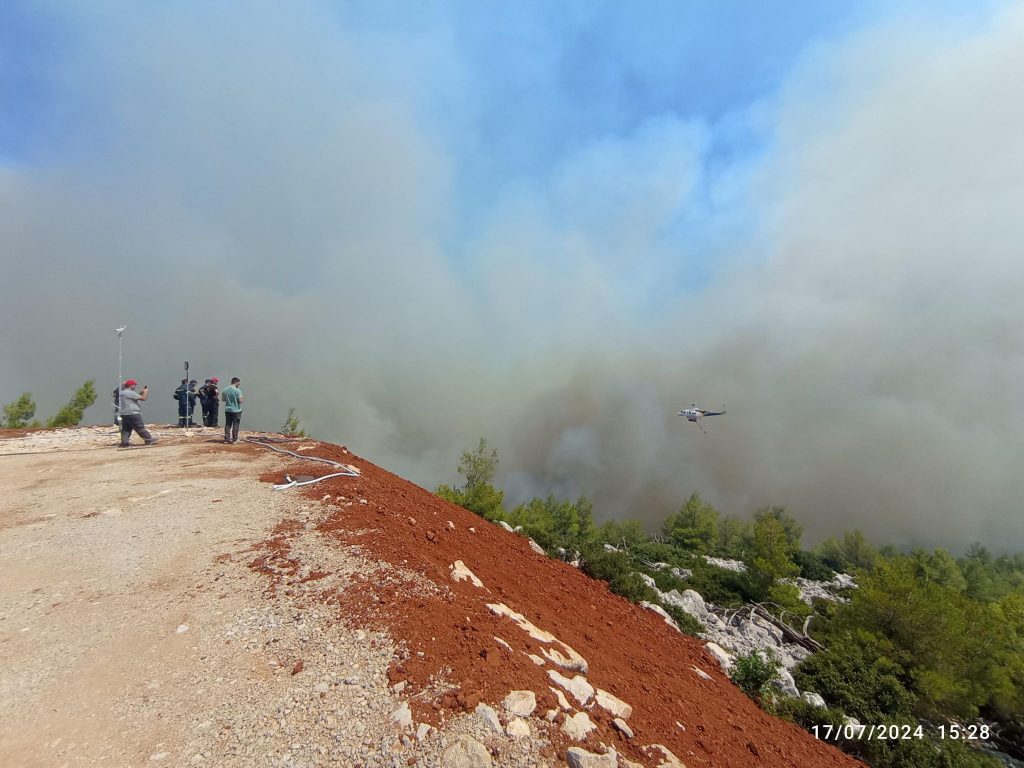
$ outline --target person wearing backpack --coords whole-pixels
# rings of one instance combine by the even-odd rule
[[[237,442],[239,431],[241,414],[242,410],[241,406],[244,401],[244,396],[238,385],[241,381],[237,376],[231,379],[231,385],[223,390],[221,397],[225,404],[225,443],[232,443]]]

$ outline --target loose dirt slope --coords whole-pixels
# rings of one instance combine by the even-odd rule
[[[767,717],[728,682],[696,641],[679,635],[658,617],[619,598],[578,571],[532,552],[526,542],[337,447],[313,442],[288,446],[353,464],[363,476],[326,481],[303,490],[273,492],[265,481],[293,474],[319,474],[319,468],[248,445],[222,446],[212,432],[163,430],[160,446],[121,451],[107,427],[4,436],[0,441],[0,731],[0,766],[353,766],[444,765],[444,752],[465,735],[484,744],[496,766],[562,765],[568,740],[559,727],[567,715],[550,689],[551,656],[540,666],[527,657],[566,646],[533,640],[507,617],[495,615],[486,605],[503,603],[578,652],[588,663],[587,680],[632,705],[630,740],[611,727],[608,711],[568,699],[599,726],[582,745],[597,753],[613,748],[645,766],[659,765],[663,753],[643,747],[662,743],[689,766],[836,766],[857,764],[793,727]],[[511,738],[468,711],[481,701],[495,705],[516,688],[539,694],[529,736]],[[451,580],[451,564],[460,559],[483,581],[483,588]],[[404,706],[411,706],[411,725],[401,725]],[[558,711],[553,724],[541,719],[547,710]]]

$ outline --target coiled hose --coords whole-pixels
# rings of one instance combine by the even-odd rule
[[[243,441],[280,453],[289,455],[299,459],[323,463],[336,467],[342,468],[343,470],[304,481],[297,481],[286,475],[286,483],[273,485],[273,490],[282,490],[309,485],[331,478],[349,476],[359,476],[360,472],[354,468],[336,461],[320,457],[303,455],[296,452],[276,447],[270,443],[276,442],[281,443],[290,441],[285,439],[275,440],[269,438],[247,437]]]

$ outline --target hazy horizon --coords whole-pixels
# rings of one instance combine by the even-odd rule
[[[634,517],[655,525],[696,491],[724,514],[747,517],[760,506],[783,505],[804,524],[809,544],[856,527],[880,544],[1024,550],[1021,382],[1024,378],[1024,109],[1011,74],[1024,67],[1024,4],[859,3],[833,9],[809,2],[771,10],[755,4],[523,4],[497,10],[455,3],[436,7],[307,1],[280,12],[274,4],[140,8],[130,3],[44,2],[0,12],[0,229],[5,297],[0,313],[0,402],[31,390],[46,418],[85,380],[96,379],[100,398],[85,420],[104,422],[117,373],[117,326],[126,323],[124,373],[154,388],[146,420],[171,422],[185,359],[194,378],[239,376],[248,398],[242,428],[278,429],[291,406],[312,435],[339,443],[426,487],[455,482],[458,457],[482,436],[500,453],[499,482],[513,503],[535,495],[592,498],[598,519]],[[729,412],[704,422],[708,435],[675,414],[692,403]]]

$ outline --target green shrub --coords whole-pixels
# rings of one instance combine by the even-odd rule
[[[581,569],[590,576],[607,582],[612,591],[634,602],[643,600],[654,601],[657,597],[653,590],[649,588],[635,569],[632,560],[625,552],[610,552],[598,545],[589,545],[582,554]]]
[[[703,624],[696,618],[677,606],[672,605],[666,602],[660,602],[661,607],[672,617],[681,631],[692,636],[697,636],[706,630]]]
[[[875,655],[871,649],[849,637],[836,637],[826,649],[807,658],[795,669],[794,678],[799,688],[816,691],[836,707],[865,723],[880,723],[883,719],[901,715],[910,715],[916,699],[903,682],[907,674],[897,663],[884,656]]]
[[[800,569],[799,575],[804,578],[817,581],[830,581],[835,577],[836,572],[824,562],[823,558],[811,552],[805,550],[801,550],[794,554],[793,560]]]
[[[60,409],[56,415],[46,423],[48,428],[76,426],[80,423],[84,415],[84,411],[96,401],[97,395],[94,384],[94,380],[89,380],[78,389],[70,402]]]
[[[769,683],[777,676],[780,666],[779,662],[770,651],[764,657],[760,652],[755,650],[748,654],[737,656],[731,675],[733,682],[751,698],[762,699]]]
[[[18,399],[3,407],[4,419],[0,422],[0,426],[12,429],[23,428],[29,425],[35,413],[36,405],[30,393],[26,392],[21,395]]]

